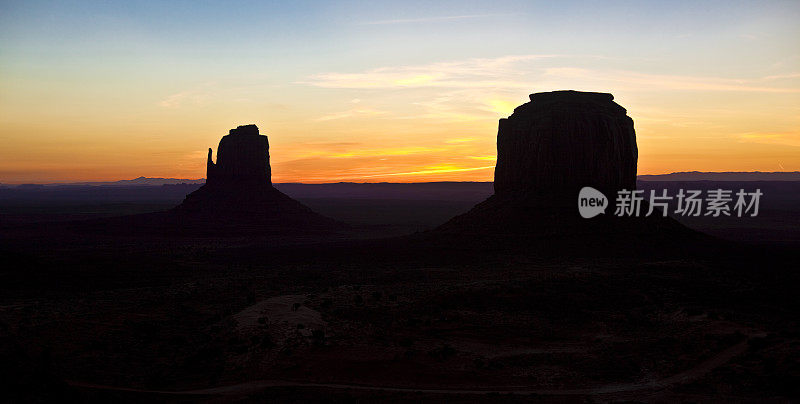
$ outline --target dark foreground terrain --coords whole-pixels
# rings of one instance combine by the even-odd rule
[[[781,242],[737,243],[701,236],[680,240],[665,238],[588,240],[496,236],[475,238],[429,233],[369,240],[364,235],[393,235],[410,228],[427,229],[435,217],[462,213],[472,205],[462,200],[447,209],[434,198],[390,203],[368,198],[334,202],[297,197],[320,212],[355,225],[344,233],[278,237],[172,238],[119,234],[111,236],[76,230],[67,221],[53,222],[19,211],[3,216],[0,282],[0,378],[8,401],[173,402],[285,401],[294,402],[410,401],[437,402],[689,401],[693,402],[788,401],[800,398],[800,330],[798,316],[796,225],[785,225]],[[58,204],[39,214],[52,215]]]
[[[321,214],[357,226],[369,226],[368,235],[401,235],[433,229],[453,217],[465,212],[494,193],[491,182],[464,182],[460,183],[414,183],[408,184],[386,183],[363,184],[347,183],[325,184],[275,184],[276,188]],[[202,184],[185,184],[93,186],[87,185],[71,185],[0,187],[0,224],[10,225],[22,223],[65,221],[162,211],[176,206],[190,193],[199,188]],[[646,191],[644,196],[649,197],[649,190],[660,192],[666,188],[673,197],[679,189],[706,191],[716,189],[753,191],[760,188],[762,194],[759,214],[755,217],[688,217],[672,215],[680,222],[694,229],[724,239],[764,245],[783,245],[800,247],[800,181],[792,180],[667,180],[668,176],[653,176],[660,180],[638,181],[638,188]],[[670,213],[674,211],[676,201],[672,201]],[[612,214],[613,204],[607,213]]]

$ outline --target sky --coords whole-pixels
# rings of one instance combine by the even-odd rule
[[[393,2],[239,1],[0,1],[0,184],[115,180],[139,177],[204,178],[206,155],[232,127],[254,123],[269,137],[273,182],[367,182],[492,181],[498,120],[507,116],[532,93],[565,89],[610,92],[634,120],[639,150],[639,175],[686,171],[800,171],[800,1],[579,1],[397,1]]]

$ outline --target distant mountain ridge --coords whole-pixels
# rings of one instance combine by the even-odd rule
[[[18,187],[51,186],[158,186],[165,185],[188,184],[203,184],[206,182],[205,178],[195,179],[157,178],[159,177],[154,178],[141,176],[137,178],[129,180],[124,180],[100,182],[68,182],[63,183],[25,184],[15,185]],[[2,186],[15,186],[11,184],[2,184]]]
[[[786,172],[706,172],[692,171],[690,172],[676,172],[667,174],[649,175],[638,175],[636,180],[643,181],[800,181],[800,171]],[[134,179],[102,182],[80,182],[33,184],[0,184],[0,187],[28,187],[51,186],[154,186],[184,184],[202,184],[206,183],[206,178],[196,179],[154,178],[142,176]],[[433,182],[420,182],[433,184],[456,183],[492,183],[487,181],[437,181]],[[340,182],[336,183],[314,184],[303,184],[306,185],[358,184],[354,182]],[[408,184],[404,183],[377,182],[371,184]],[[281,185],[299,185],[304,183],[281,183]]]
[[[641,181],[800,181],[800,171],[788,172],[705,172],[693,171],[691,172],[677,172],[668,174],[654,175],[638,175],[637,179]]]

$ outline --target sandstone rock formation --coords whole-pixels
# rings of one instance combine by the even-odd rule
[[[635,189],[638,153],[633,122],[624,108],[614,102],[612,94],[570,91],[551,92],[532,94],[529,102],[517,107],[510,117],[500,120],[497,142],[497,160],[494,185],[496,195],[504,197],[525,198],[536,204],[561,204],[574,205],[577,193],[583,186],[591,186],[611,196],[621,189]]]
[[[500,119],[497,142],[497,159],[494,184],[495,194],[465,214],[457,217],[440,227],[439,231],[460,233],[566,235],[583,233],[636,232],[651,232],[665,227],[676,228],[678,224],[659,215],[645,218],[620,218],[614,216],[614,203],[618,190],[635,190],[638,153],[633,122],[624,108],[614,102],[612,94],[571,91],[555,91],[544,93],[531,94],[529,102],[517,107],[509,118]],[[579,190],[587,185],[605,193],[609,203],[604,214],[591,219],[582,219],[577,208]],[[647,213],[647,203],[643,202],[642,211]]]
[[[186,197],[182,204],[173,210],[180,227],[199,230],[236,232],[243,231],[293,232],[308,230],[329,230],[339,226],[336,222],[313,212],[307,207],[272,187],[269,159],[269,145],[267,136],[260,135],[256,125],[246,125],[238,127],[222,138],[218,147],[216,164],[212,159],[212,152],[209,148],[206,184]]]
[[[209,147],[207,166],[207,184],[234,183],[249,183],[255,186],[266,183],[271,185],[271,170],[269,160],[269,145],[268,138],[259,134],[258,126],[250,124],[238,127],[230,130],[229,134],[223,137],[219,143],[217,150],[217,163],[212,162],[212,149]]]

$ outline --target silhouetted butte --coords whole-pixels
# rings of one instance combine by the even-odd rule
[[[331,229],[337,226],[336,222],[314,212],[309,208],[274,188],[271,181],[271,170],[269,162],[269,145],[267,136],[260,135],[257,125],[244,125],[230,130],[229,134],[222,137],[217,150],[217,162],[213,162],[211,148],[208,155],[206,184],[186,197],[182,204],[173,210],[180,225],[230,231],[259,229],[281,232],[289,232],[311,229]]]
[[[530,94],[530,101],[516,108],[511,116],[500,120],[497,139],[497,159],[494,184],[495,194],[465,214],[457,217],[440,227],[439,231],[457,233],[567,235],[590,233],[651,233],[682,231],[682,226],[670,218],[663,218],[658,210],[650,217],[624,218],[614,216],[614,206],[617,190],[635,190],[638,153],[633,122],[624,108],[613,101],[613,95],[605,93],[566,91]],[[578,192],[585,186],[596,188],[606,195],[609,205],[603,215],[584,220],[578,213]],[[647,202],[642,202],[640,214],[644,216],[648,210]]]

